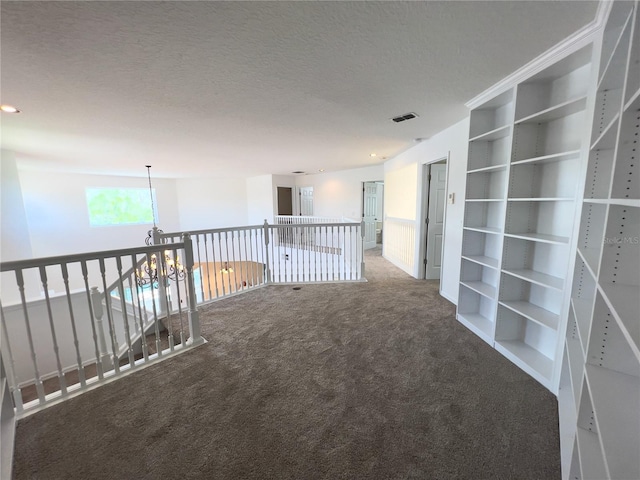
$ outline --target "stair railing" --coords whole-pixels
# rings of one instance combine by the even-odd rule
[[[2,350],[13,400],[18,415],[35,410],[167,355],[202,343],[193,276],[193,248],[190,234],[185,234],[181,240],[159,249],[157,245],[117,250],[6,262],[0,263],[2,286],[0,293],[0,317],[2,325]],[[133,340],[136,327],[142,332],[152,322],[158,340],[161,330],[166,331],[166,341],[158,342],[156,354],[136,354]],[[169,284],[179,298],[177,312],[161,318],[155,299],[164,297],[170,306],[172,301]],[[181,257],[179,270],[183,275],[171,279],[168,274],[177,263],[179,252]],[[119,313],[112,303],[119,299],[125,302]],[[101,285],[105,295],[89,285]],[[119,333],[124,340],[122,347],[116,340]],[[118,321],[122,326],[123,331],[117,331]],[[140,269],[146,260],[148,268]]]

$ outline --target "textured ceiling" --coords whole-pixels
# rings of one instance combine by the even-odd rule
[[[2,115],[2,147],[16,152],[23,166],[100,173],[146,175],[145,164],[153,165],[153,175],[175,177],[289,174],[296,169],[315,174],[321,167],[328,171],[376,164],[410,147],[417,137],[426,138],[466,116],[465,102],[594,19],[598,3],[577,1],[362,2],[1,2],[1,101],[19,106],[21,115]],[[390,117],[415,111],[420,118],[397,124]]]

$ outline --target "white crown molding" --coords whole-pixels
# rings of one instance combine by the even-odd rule
[[[593,41],[596,34],[598,34],[604,25],[606,18],[611,7],[612,0],[604,0],[599,3],[595,19],[590,23],[574,33],[528,63],[467,102],[465,106],[470,109],[476,108],[489,100],[513,87],[524,80],[539,72],[558,61],[562,58]]]

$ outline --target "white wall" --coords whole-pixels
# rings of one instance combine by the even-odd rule
[[[247,225],[248,204],[247,189],[247,181],[243,178],[194,178],[190,179],[176,179],[176,188],[180,225],[182,231]]]
[[[452,302],[457,303],[462,244],[462,226],[463,222],[468,144],[469,119],[466,118],[385,163],[385,215],[413,220],[422,218],[422,200],[421,196],[422,186],[422,165],[448,157],[448,194],[455,193],[455,203],[446,205],[446,221],[443,251],[443,267],[441,271],[441,294]],[[420,263],[416,257],[414,275],[418,277]],[[416,243],[421,242],[420,229],[416,229]]]
[[[385,166],[385,174],[384,178],[385,192],[385,201],[384,210],[385,216],[409,220],[416,220],[417,216],[416,208],[418,196],[418,163],[416,162],[405,165],[400,164],[397,168],[391,168],[387,166],[389,162]]]
[[[362,182],[382,180],[384,176],[384,165],[368,167],[296,177],[296,186],[313,186],[314,210],[314,216],[343,217],[359,220],[362,214]]]
[[[263,175],[246,179],[247,218],[249,225],[255,225],[262,224],[266,218],[269,223],[273,223],[274,209],[274,195],[273,180],[272,175]]]
[[[1,261],[17,260],[31,258],[32,252],[27,220],[23,199],[22,189],[14,153],[3,149],[1,153],[0,170],[0,257]]]
[[[31,242],[33,257],[39,257],[70,254],[142,246],[152,224],[96,227],[90,226],[85,189],[89,187],[141,188],[148,187],[147,178],[61,173],[19,169],[20,178]],[[153,179],[153,186],[156,190],[158,219],[158,226],[166,232],[179,230],[180,226],[178,212],[175,181],[170,179]]]

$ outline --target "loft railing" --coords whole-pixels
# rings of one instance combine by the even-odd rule
[[[7,262],[0,264],[2,287],[0,294],[0,309],[2,332],[2,353],[16,411],[20,414],[54,402],[172,353],[202,343],[193,276],[193,250],[191,238],[187,233],[180,241],[159,249],[157,245],[120,250]],[[155,352],[150,353],[145,336],[150,329],[154,337]],[[169,275],[180,260],[179,275]]]
[[[194,244],[194,278],[198,303],[203,303],[270,284],[346,281],[360,281],[364,279],[363,230],[362,223],[337,219],[333,222],[317,223],[329,219],[325,217],[301,217],[277,216],[276,221],[283,223],[247,226],[190,231]],[[169,245],[178,240],[183,232],[164,233],[157,230],[151,235],[155,244]]]
[[[297,225],[312,224],[335,223],[348,223],[346,222],[357,223],[355,221],[341,217],[315,216],[302,216],[282,215],[274,216],[274,223],[280,225]]]
[[[0,310],[2,333],[2,354],[17,415],[31,412],[174,352],[202,343],[197,305],[271,284],[359,281],[364,279],[363,228],[362,223],[350,221],[306,223],[311,219],[296,217],[296,221],[271,225],[266,222],[262,225],[170,233],[153,230],[153,244],[145,247],[1,263],[2,288],[0,295]]]

